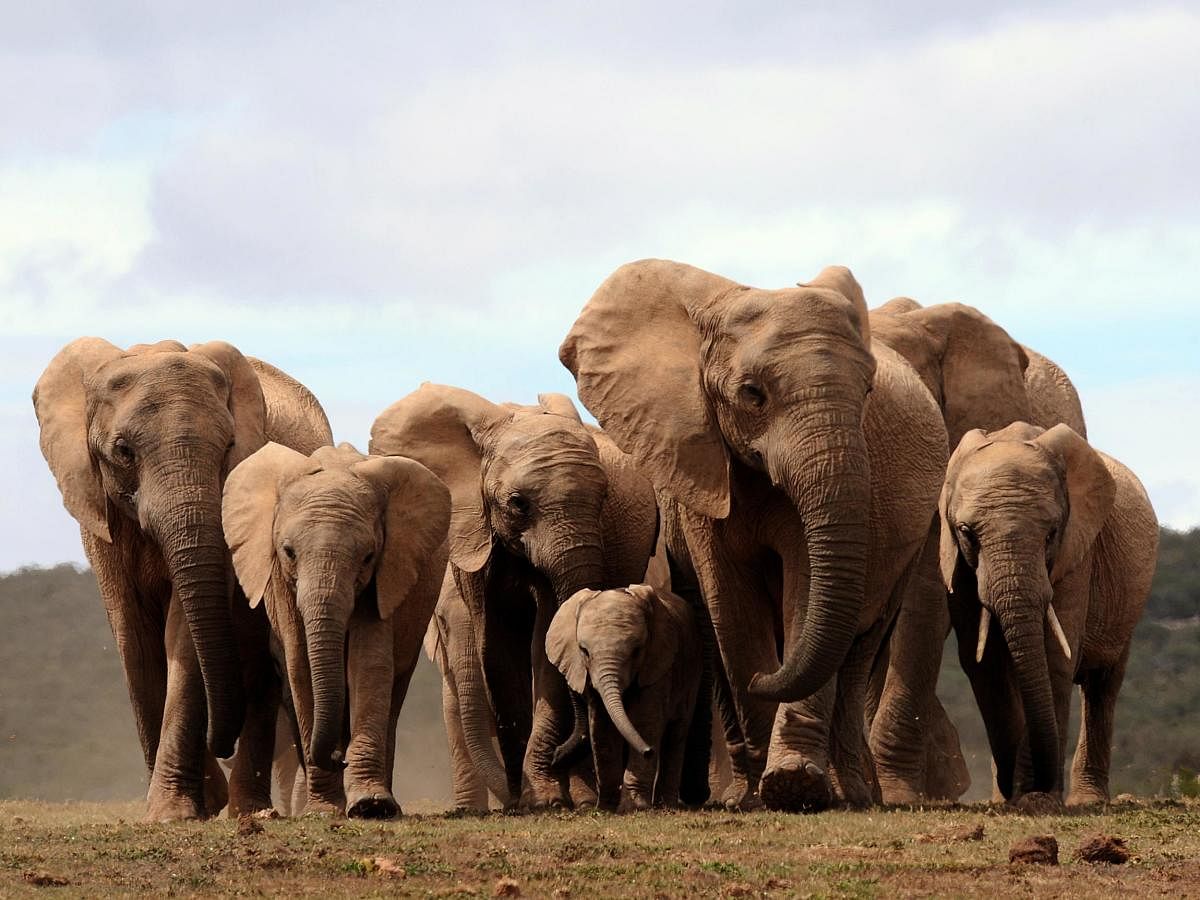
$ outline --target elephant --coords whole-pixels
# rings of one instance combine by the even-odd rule
[[[446,560],[445,544],[450,520],[450,494],[444,484],[419,462],[399,456],[365,456],[347,442],[306,455],[269,442],[233,469],[225,486],[221,517],[238,579],[251,609],[262,604],[281,646],[300,736],[307,787],[306,812],[366,818],[392,818],[401,811],[391,791],[396,724],[433,610]]]
[[[1147,600],[1157,560],[1158,522],[1143,486],[1127,467],[1096,449],[1066,424],[1045,429],[1019,421],[998,431],[969,430],[951,458],[940,502],[939,564],[958,641],[960,661],[969,678],[987,730],[1000,793],[1009,800],[1035,793],[1061,796],[1072,682],[1080,685],[1083,710],[1067,805],[1107,802],[1114,709],[1135,628]]]
[[[941,413],[913,368],[891,349],[873,340],[863,291],[848,269],[830,266],[805,286],[774,291],[752,288],[682,263],[645,259],[619,268],[595,291],[560,347],[560,359],[575,377],[581,401],[665,496],[664,517],[676,593],[699,591],[712,618],[723,667],[716,687],[732,701],[722,713],[736,775],[730,806],[764,802],[772,808],[818,810],[833,803],[835,786],[851,805],[872,802],[863,725],[866,685],[871,665],[899,607],[904,586],[926,539],[949,453]]]
[[[659,806],[674,808],[681,806],[680,790],[686,765],[695,765],[695,754],[688,755],[690,742],[710,740],[706,716],[703,734],[693,735],[692,727],[699,702],[703,663],[699,625],[688,603],[676,595],[641,583],[618,590],[581,590],[562,604],[551,623],[545,640],[548,657],[564,676],[571,691],[586,697],[599,809],[615,811],[622,802],[635,810]],[[693,776],[697,780],[708,779],[708,753],[701,753],[704,768]]]
[[[653,487],[600,429],[583,425],[570,399],[560,394],[541,394],[537,407],[493,403],[467,390],[426,383],[385,410],[372,426],[370,452],[402,454],[424,463],[448,485],[453,500],[448,554],[456,584],[469,612],[507,778],[509,798],[521,798],[523,784],[528,783],[527,804],[536,808],[594,803],[594,793],[584,773],[558,771],[553,765],[554,751],[569,729],[573,708],[561,674],[545,659],[545,634],[557,606],[582,588],[604,589],[638,582],[656,543],[657,509]]]
[[[452,568],[448,566],[426,638],[425,649],[428,656],[438,667],[443,679],[442,704],[452,770],[452,788],[456,809],[486,813],[489,808],[489,792],[506,808],[514,806],[516,798],[509,792],[507,776],[495,748],[495,720],[489,705],[477,644],[468,609],[458,591]]]
[[[1056,364],[1020,343],[978,309],[956,302],[923,307],[913,299],[899,296],[870,313],[873,340],[891,347],[913,366],[941,409],[951,448],[972,428],[994,430],[1020,419],[1048,428],[1062,422],[1087,436],[1079,398],[1069,378]],[[945,592],[937,569],[938,523],[935,515],[920,566],[911,579],[895,628],[872,680],[870,743],[883,802],[893,804],[958,798],[970,784],[955,729],[935,695],[949,620]]]
[[[151,820],[181,820],[216,814],[226,802],[225,780],[214,760],[237,754],[226,796],[234,813],[270,808],[270,773],[279,684],[270,662],[267,619],[233,600],[233,573],[221,526],[221,490],[228,472],[271,439],[308,453],[331,441],[330,426],[316,398],[302,385],[269,364],[242,355],[232,344],[216,341],[187,347],[173,340],[123,349],[91,336],[70,342],[54,357],[36,384],[32,400],[40,427],[40,444],[68,511],[80,524],[83,546],[96,578],[123,665],[138,735],[150,776],[147,813]]]

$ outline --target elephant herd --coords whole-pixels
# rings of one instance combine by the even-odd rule
[[[648,259],[617,268],[588,300],[558,351],[597,427],[584,423],[569,397],[543,393],[535,406],[492,402],[464,389],[425,383],[375,419],[367,454],[334,439],[319,401],[294,378],[226,343],[115,346],[96,337],[73,340],[48,364],[33,393],[43,453],[82,536],[119,650],[149,777],[148,818],[162,821],[271,809],[271,765],[300,771],[283,804],[291,810],[387,818],[400,812],[391,788],[397,718],[422,650],[438,664],[457,806],[631,808],[706,804],[804,811],[958,798],[968,785],[957,735],[935,693],[943,646],[951,627],[990,740],[996,800],[1106,801],[1114,706],[1156,561],[1158,524],[1142,485],[1125,466],[1088,444],[1080,401],[1065,372],[970,306],[895,299],[871,311],[850,270],[833,266],[794,288],[758,290],[681,263]],[[1064,775],[1071,685],[1080,685],[1083,715],[1069,780]],[[714,785],[715,757],[727,758],[725,779]]]

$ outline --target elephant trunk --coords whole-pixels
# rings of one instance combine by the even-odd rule
[[[611,721],[633,750],[644,758],[649,759],[654,755],[654,751],[642,737],[629,719],[624,705],[619,677],[615,670],[606,670],[599,674],[596,681],[596,689],[599,694]]]
[[[855,636],[864,601],[866,563],[869,532],[870,490],[869,461],[861,424],[861,407],[848,402],[818,414],[810,414],[800,426],[793,426],[785,453],[767,454],[768,470],[773,481],[784,489],[800,514],[804,528],[810,578],[807,602],[796,602],[782,666],[774,673],[758,673],[750,682],[750,691],[757,696],[781,702],[801,700],[815,693],[837,672]]]
[[[304,615],[305,642],[311,679],[313,709],[311,734],[309,738],[309,759],[318,769],[331,770],[339,758],[335,754],[342,737],[346,696],[346,624],[334,610],[352,610],[354,606],[353,585],[337,575],[324,572],[302,573],[297,584],[297,608],[314,612]],[[331,569],[337,567],[337,562],[329,563]]]
[[[472,762],[483,778],[489,791],[506,807],[512,804],[514,798],[508,788],[508,779],[504,766],[497,757],[493,746],[491,729],[492,715],[488,701],[477,649],[471,627],[467,622],[462,650],[451,667],[458,691],[458,699],[465,743]]]
[[[1011,657],[1024,712],[1034,778],[1034,791],[1051,792],[1057,789],[1061,767],[1057,717],[1046,655],[1043,625],[1045,617],[1044,604],[1030,604],[1028,591],[1015,596],[999,595],[994,604]]]
[[[573,761],[575,757],[588,744],[588,732],[587,728],[588,710],[586,700],[583,695],[571,690],[570,695],[573,710],[574,726],[571,735],[561,744],[556,748],[552,762],[552,766],[559,767]]]
[[[170,503],[138,511],[144,516],[146,527],[159,543],[177,602],[182,605],[199,664],[207,699],[207,744],[212,753],[219,758],[231,758],[244,721],[245,699],[241,668],[235,640],[231,610],[231,571],[221,523],[221,501],[215,486],[179,483],[178,477],[157,490],[142,488],[148,496],[170,496]]]

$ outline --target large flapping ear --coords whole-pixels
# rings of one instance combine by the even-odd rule
[[[1058,424],[1067,424],[1081,437],[1087,441],[1087,429],[1078,393],[1067,374],[1052,360],[1026,346],[1021,347],[1028,360],[1025,370],[1025,384],[1031,407],[1031,421],[1045,428],[1050,428]]]
[[[491,553],[492,535],[485,513],[482,492],[482,450],[479,442],[492,423],[510,413],[470,391],[427,383],[385,410],[373,423],[369,448],[372,454],[406,456],[419,462],[436,474],[450,491],[452,505],[449,532],[449,559],[466,573],[480,571]]]
[[[950,521],[949,504],[963,463],[973,452],[990,443],[989,437],[982,429],[973,429],[964,435],[951,456],[939,501],[940,536],[939,545],[939,565],[943,581],[948,591],[953,588],[953,578],[958,558],[958,545],[954,533],[954,523]]]
[[[681,638],[686,628],[695,626],[687,622],[684,601],[668,592],[661,592],[646,584],[634,584],[627,588],[628,593],[643,604],[648,612],[648,636],[638,677],[638,684],[644,687],[658,682],[673,669],[681,645]]]
[[[350,466],[353,473],[388,491],[384,525],[384,547],[376,569],[376,590],[380,618],[389,618],[430,568],[444,569],[446,558],[444,549],[451,516],[451,498],[449,490],[433,472],[415,460],[398,456],[375,456]]]
[[[645,260],[624,265],[606,279],[587,303],[558,350],[560,360],[576,378],[579,397],[617,444],[634,457],[655,485],[691,509],[709,517],[724,518],[729,512],[729,456],[722,433],[704,392],[701,377],[701,333],[689,312],[742,287],[733,282],[690,266],[662,260]]]
[[[1116,485],[1100,454],[1068,425],[1060,424],[1046,431],[1032,442],[1061,459],[1065,468],[1065,477],[1069,506],[1068,518],[1051,574],[1051,580],[1054,584],[1077,566],[1092,546],[1112,511],[1115,500]]]
[[[870,320],[863,290],[848,267],[840,266],[827,266],[811,281],[798,283],[799,287],[818,288],[834,290],[849,300],[854,308],[859,328],[860,335],[866,348],[870,351],[871,341]]]
[[[276,564],[273,531],[278,497],[289,482],[314,467],[309,458],[287,447],[272,442],[265,445],[242,461],[228,476],[224,489],[222,504],[222,524],[237,578],[252,608],[257,606],[264,595]]]
[[[229,408],[234,420],[234,442],[226,457],[226,471],[230,472],[242,461],[265,444],[266,405],[258,377],[248,361],[235,346],[223,341],[212,341],[202,344],[192,345],[188,350],[209,359],[223,371],[229,384]]]
[[[577,693],[583,693],[587,686],[588,675],[586,665],[578,646],[577,633],[577,623],[582,606],[601,592],[595,590],[583,589],[574,594],[560,606],[555,614],[547,631],[545,643],[547,657],[563,674],[571,690]]]
[[[941,404],[951,446],[955,446],[965,432],[973,428],[995,431],[1015,421],[1030,421],[1031,415],[1025,380],[1026,356],[1020,345],[1003,329],[976,309],[959,303],[945,303],[911,313],[941,345]]]
[[[114,345],[99,338],[87,337],[70,342],[52,359],[35,386],[32,399],[40,430],[40,447],[61,492],[65,508],[89,533],[107,542],[112,542],[108,521],[108,506],[98,465],[89,448],[87,405],[85,380],[105,363],[120,356],[122,351]]]
[[[550,392],[538,394],[538,404],[548,413],[571,419],[576,422],[582,424],[582,420],[572,400],[565,394]]]

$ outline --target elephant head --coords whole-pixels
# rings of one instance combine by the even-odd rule
[[[630,687],[648,687],[664,679],[676,664],[682,630],[690,626],[681,616],[682,603],[676,607],[662,602],[654,588],[643,583],[618,590],[581,590],[558,609],[547,635],[547,653],[550,660],[564,675],[572,691],[582,695],[590,686],[597,692],[612,722],[634,751],[648,758],[654,752],[634,727],[626,712],[623,696]]]
[[[1024,710],[1032,754],[1035,791],[1053,791],[1057,786],[1059,771],[1059,737],[1046,655],[1046,628],[1069,660],[1072,648],[1053,607],[1055,586],[1086,559],[1114,504],[1115,484],[1101,456],[1068,426],[1060,424],[1046,431],[1019,421],[997,432],[968,431],[951,458],[940,502],[941,531],[940,564],[943,581],[959,603],[981,607],[975,661],[983,662],[994,618],[1006,644]],[[997,772],[1002,791],[1011,796],[1012,772]]]
[[[227,342],[211,342],[189,348],[171,340],[122,350],[99,338],[81,338],[65,346],[46,368],[32,395],[41,430],[40,445],[69,511],[92,539],[105,543],[147,539],[158,548],[178,602],[182,604],[199,661],[208,702],[208,746],[217,756],[230,757],[243,723],[244,698],[231,617],[229,563],[221,526],[221,488],[228,471],[264,444],[265,403],[258,379],[246,358]]]
[[[537,407],[494,404],[466,390],[427,383],[383,412],[372,426],[371,453],[402,453],[424,463],[449,486],[453,504],[449,540],[450,562],[466,573],[480,572],[497,548],[527,562],[548,579],[560,604],[580,588],[599,585],[603,579],[601,520],[608,484],[593,436],[586,430],[568,397],[543,394]]]
[[[684,264],[647,259],[620,267],[592,296],[560,348],[560,360],[576,376],[580,397],[622,449],[631,454],[659,489],[699,514],[724,519],[731,511],[731,466],[761,471],[788,497],[804,523],[810,579],[808,604],[799,603],[781,669],[754,677],[750,690],[773,700],[796,700],[817,691],[837,671],[854,636],[863,603],[870,503],[870,474],[862,418],[876,368],[870,349],[870,326],[862,291],[847,268],[830,267],[805,286],[781,290],[753,289]]]
[[[358,602],[370,602],[383,620],[395,615],[428,567],[445,565],[439,551],[445,541],[450,515],[450,494],[433,473],[415,461],[401,457],[364,456],[348,444],[320,448],[308,457],[276,443],[268,443],[238,466],[228,479],[223,498],[223,522],[237,576],[252,607],[267,597],[267,614],[283,645],[288,679],[303,734],[307,735],[306,760],[328,771],[342,733],[345,694],[346,638],[350,618]]]

